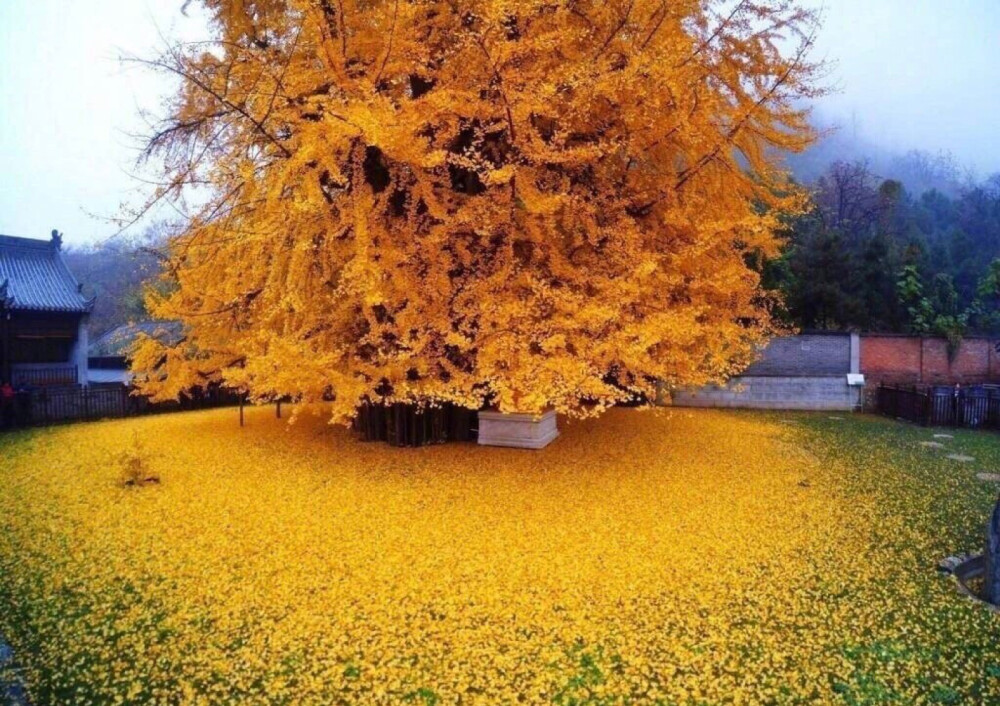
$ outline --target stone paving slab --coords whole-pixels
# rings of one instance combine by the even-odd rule
[[[946,458],[960,462],[970,462],[975,460],[974,457],[960,454],[948,454]]]
[[[933,438],[938,439],[953,439],[954,435],[941,433],[937,433],[933,435]]]
[[[928,448],[944,448],[944,444],[938,442],[928,441],[922,441],[918,442],[921,447]]]
[[[1000,474],[994,473],[985,472],[981,472],[976,475],[978,480],[989,482],[1000,482]]]
[[[30,706],[26,688],[18,676],[14,664],[14,650],[0,638],[0,702],[8,706]]]

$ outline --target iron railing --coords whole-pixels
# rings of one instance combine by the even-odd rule
[[[950,426],[976,429],[983,428],[1000,429],[1000,386],[994,385],[954,386],[935,386],[923,388],[880,385],[877,390],[876,409],[881,414],[928,426]]]
[[[178,401],[152,403],[145,397],[131,394],[131,389],[122,385],[92,386],[75,386],[41,387],[17,392],[13,397],[0,400],[0,426],[6,428],[17,427],[40,426],[65,422],[85,421],[136,416],[174,411],[204,409],[238,405],[242,396],[237,393],[221,388],[212,388],[206,391],[199,391]]]
[[[78,368],[74,365],[53,365],[37,368],[14,368],[11,372],[12,383],[14,387],[29,386],[48,386],[75,385],[79,382],[78,377]]]

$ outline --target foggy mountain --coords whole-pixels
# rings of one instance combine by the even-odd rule
[[[975,173],[950,153],[928,151],[917,146],[905,151],[897,151],[886,148],[867,138],[851,125],[836,124],[818,113],[814,122],[822,137],[812,148],[801,154],[787,156],[786,161],[794,176],[799,183],[812,184],[835,162],[865,162],[873,173],[882,178],[900,181],[911,195],[918,196],[930,190],[937,190],[951,197],[957,196],[962,189],[971,187],[977,180]]]

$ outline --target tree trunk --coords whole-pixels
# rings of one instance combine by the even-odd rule
[[[400,403],[385,406],[376,404],[365,403],[360,406],[352,426],[364,441],[385,441],[394,446],[416,447],[453,441],[475,441],[476,412],[448,404],[435,407],[419,408],[415,405]]]

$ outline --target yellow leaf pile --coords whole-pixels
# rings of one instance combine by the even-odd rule
[[[870,420],[839,422],[799,415],[796,426],[754,414],[612,411],[601,419],[570,423],[558,441],[539,453],[456,444],[408,451],[360,441],[306,412],[290,427],[264,408],[249,410],[247,427],[240,429],[233,409],[55,428],[0,437],[0,632],[14,647],[37,703],[641,703],[990,702],[1000,698],[998,621],[936,575],[932,565],[943,555],[973,548],[991,499],[968,470],[916,446],[918,431]],[[125,489],[112,459],[139,433],[159,484]],[[996,440],[973,452],[1000,463]]]

